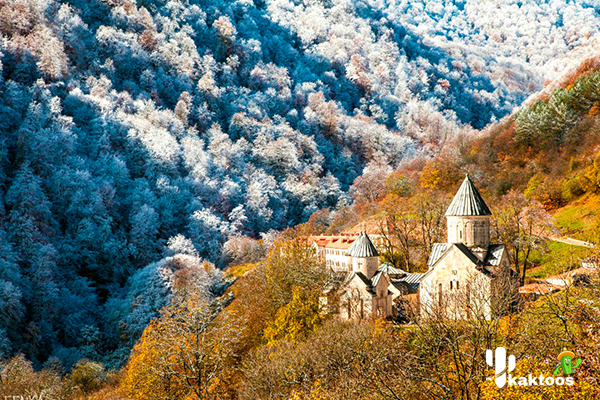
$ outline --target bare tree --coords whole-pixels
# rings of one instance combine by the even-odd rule
[[[239,332],[236,328],[225,319],[217,320],[217,315],[221,307],[215,303],[202,306],[194,304],[192,299],[191,303],[185,306],[187,313],[178,310],[174,311],[168,310],[165,314],[165,329],[160,330],[162,339],[157,344],[166,361],[164,365],[183,385],[201,399],[215,397],[209,391],[212,384],[219,376],[227,360],[232,354],[232,344]]]
[[[366,171],[361,176],[357,177],[350,188],[350,194],[358,203],[367,202],[373,202],[377,200],[386,193],[386,179],[389,174],[389,168],[382,166],[376,166],[371,168],[365,169]]]
[[[242,385],[240,392],[240,399],[318,399],[346,399],[350,400],[369,399],[395,400],[420,398],[413,395],[421,388],[411,386],[403,371],[405,364],[402,343],[396,330],[382,328],[381,322],[363,321],[355,323],[346,323],[334,320],[328,322],[307,341],[296,342],[282,341],[270,346],[261,347],[248,358],[244,366],[244,374],[247,378]]]
[[[510,348],[512,339],[498,334],[503,328],[511,332],[516,321],[511,317],[500,318],[511,310],[518,297],[516,277],[503,269],[498,269],[489,277],[473,274],[461,283],[460,287],[455,286],[453,291],[446,291],[442,297],[435,297],[433,302],[425,306],[417,323],[417,329],[410,349],[413,360],[408,363],[410,370],[408,376],[418,384],[422,385],[423,389],[430,398],[461,399],[474,399],[481,398],[480,384],[487,379],[487,368],[484,363],[485,351],[503,345]]]
[[[433,244],[442,241],[444,236],[445,220],[445,212],[447,205],[447,201],[440,195],[433,196],[427,193],[423,193],[415,197],[414,204],[415,215],[418,222],[418,228],[421,234],[421,240],[425,254],[429,255],[433,247]]]
[[[405,265],[405,259],[398,248],[397,241],[393,235],[390,232],[387,218],[382,218],[377,221],[377,231],[381,239],[379,244],[381,257],[387,262],[398,268],[403,268]]]
[[[495,228],[500,241],[508,245],[508,252],[511,263],[520,275],[520,284],[524,283],[531,256],[533,250],[541,248],[545,244],[547,234],[553,229],[550,216],[539,202],[527,198],[517,191],[513,190],[503,197],[498,211],[495,215]]]
[[[233,264],[252,263],[260,260],[266,254],[265,247],[261,242],[246,236],[230,236],[223,246],[223,252],[222,257],[224,265]]]
[[[384,251],[382,255],[386,261],[397,267],[408,271],[412,270],[411,258],[412,250],[416,247],[417,223],[413,208],[406,198],[395,196],[390,196],[383,205],[383,214],[379,221],[379,233],[382,238],[382,243]]]

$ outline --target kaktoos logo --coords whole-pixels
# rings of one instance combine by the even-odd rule
[[[580,357],[573,363],[573,359],[576,355],[574,353],[563,348],[563,352],[559,353],[558,359],[560,363],[554,372],[554,376],[560,374],[561,369],[565,375],[570,375],[576,367],[577,368],[581,363],[582,361]]]
[[[486,350],[486,364],[494,369],[494,381],[499,388],[504,387],[508,382],[508,386],[548,386],[557,385],[559,386],[566,385],[570,386],[574,384],[574,378],[569,376],[565,377],[560,376],[556,378],[552,376],[547,377],[543,375],[535,376],[528,374],[528,376],[513,376],[509,373],[514,371],[516,366],[516,359],[514,355],[507,356],[507,350],[503,347],[497,347],[493,353],[492,350]],[[569,351],[563,350],[558,357],[560,364],[554,372],[554,376],[560,374],[561,369],[565,375],[570,375],[582,362],[581,357],[573,361],[575,354]]]
[[[510,355],[508,358],[508,371],[507,368],[507,353],[505,347],[499,347],[495,349],[495,363],[494,360],[494,355],[492,354],[492,350],[487,349],[486,354],[486,362],[489,366],[494,368],[495,376],[495,382],[498,387],[501,388],[505,386],[507,379],[507,372],[511,372],[515,369],[516,363],[516,359],[514,355]]]

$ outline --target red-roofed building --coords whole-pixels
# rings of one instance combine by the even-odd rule
[[[312,237],[316,253],[325,260],[326,264],[333,272],[337,279],[325,292],[320,300],[330,313],[338,314],[342,319],[365,319],[377,317],[385,318],[392,316],[392,294],[388,288],[390,284],[389,276],[385,271],[379,270],[379,253],[365,232],[358,234],[346,234],[330,236],[321,235]]]

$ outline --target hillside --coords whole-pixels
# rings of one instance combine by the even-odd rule
[[[363,229],[386,237],[383,259],[407,271],[427,269],[425,263],[433,242],[445,240],[445,219],[443,215],[451,197],[466,173],[473,177],[494,213],[494,241],[512,246],[511,261],[522,275],[522,282],[564,272],[579,266],[580,260],[595,254],[598,248],[573,245],[571,238],[598,245],[600,216],[598,212],[600,143],[600,60],[593,56],[551,85],[555,90],[545,90],[534,96],[517,111],[474,135],[470,134],[460,135],[446,144],[437,155],[426,161],[418,160],[405,164],[389,174],[378,171],[367,171],[352,187],[351,193],[355,201],[352,205],[340,210],[322,210],[312,215],[307,226],[314,232],[350,232]]]
[[[225,286],[218,268],[229,262],[225,250],[239,245],[259,255],[263,250],[253,240],[271,241],[268,232],[302,223],[319,209],[341,209],[353,201],[349,192],[358,177],[403,168],[410,160],[421,166],[429,156],[445,148],[442,157],[469,132],[509,115],[515,107],[586,55],[599,38],[597,11],[592,2],[514,2],[495,11],[458,1],[441,8],[437,2],[357,2],[142,0],[43,0],[0,0],[0,359],[22,353],[39,368],[45,363],[70,369],[79,359],[86,358],[120,367],[148,323],[197,276],[198,296],[209,300],[223,292]],[[518,11],[524,19],[490,23],[485,21]],[[498,172],[500,182],[513,179]],[[491,132],[486,138],[499,138],[503,135]]]

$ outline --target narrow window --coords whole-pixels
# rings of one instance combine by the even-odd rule
[[[450,290],[454,289],[453,288],[453,281],[450,281]]]
[[[459,281],[456,281],[456,288],[458,291],[459,287]]]
[[[466,302],[465,306],[466,310],[467,318],[470,318],[471,316],[471,308],[470,304],[471,300],[471,292],[470,294],[471,287],[469,283],[467,283],[466,290]]]
[[[439,304],[441,307],[442,303],[442,285],[440,282],[439,287],[439,294],[438,292]]]

